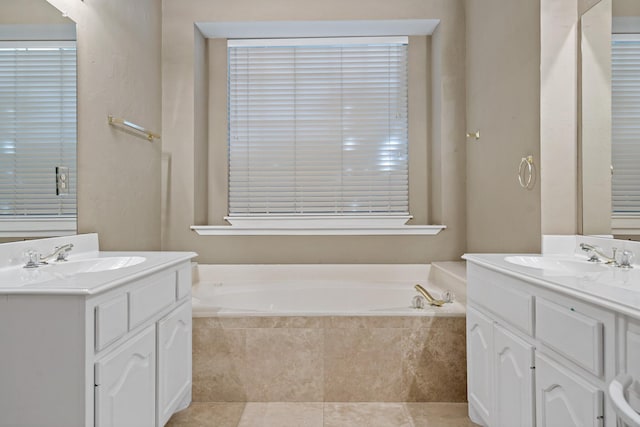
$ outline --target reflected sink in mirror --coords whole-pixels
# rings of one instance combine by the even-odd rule
[[[41,267],[42,271],[51,274],[62,274],[67,275],[85,273],[92,273],[119,269],[136,265],[146,260],[146,257],[136,256],[123,256],[119,257],[106,257],[72,260],[54,263]]]
[[[606,271],[608,269],[605,265],[589,262],[587,260],[567,258],[562,258],[539,256],[507,256],[504,261],[517,265],[545,271],[546,272],[551,272],[555,274],[572,275],[578,275],[590,273],[598,273]]]

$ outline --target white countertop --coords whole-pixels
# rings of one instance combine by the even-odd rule
[[[133,256],[146,258],[142,263],[117,269],[86,273],[78,273],[70,275],[58,275],[52,277],[46,273],[47,266],[30,269],[26,269],[19,265],[7,267],[0,269],[0,295],[35,294],[74,295],[92,295],[104,292],[134,280],[142,278],[168,267],[194,258],[197,254],[189,252],[86,252],[69,256],[69,262],[88,258],[125,257]],[[8,273],[5,277],[12,277],[11,280],[2,280],[2,272]],[[43,276],[47,277],[44,281]]]
[[[581,273],[577,275],[562,275],[556,272],[522,266],[505,261],[505,257],[519,254],[466,254],[462,257],[470,262],[513,277],[531,282],[541,286],[573,296],[597,305],[635,318],[640,319],[640,266],[636,265],[634,269],[624,269],[606,265],[601,272]],[[539,254],[521,254],[531,256],[542,256]],[[562,257],[567,258],[568,254]]]

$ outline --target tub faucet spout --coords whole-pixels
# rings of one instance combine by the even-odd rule
[[[423,296],[429,304],[435,306],[440,307],[446,302],[443,300],[437,299],[433,297],[430,293],[419,284],[416,284],[414,287],[419,293],[423,295]]]

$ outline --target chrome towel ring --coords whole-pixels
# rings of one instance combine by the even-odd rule
[[[532,154],[522,158],[518,170],[518,180],[521,187],[528,190],[532,190],[535,184],[535,169]]]

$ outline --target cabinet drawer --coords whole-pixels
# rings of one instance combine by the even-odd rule
[[[530,289],[524,282],[506,275],[500,274],[473,264],[468,264],[467,295],[468,300],[481,305],[493,312],[496,316],[503,319],[508,323],[529,335],[533,335],[533,320],[534,298]]]
[[[574,304],[555,303],[539,297],[536,304],[536,335],[538,339],[579,366],[598,376],[603,374],[603,321],[583,312]]]
[[[124,335],[127,331],[128,319],[128,312],[127,297],[126,292],[110,300],[100,304],[95,307],[95,350],[98,351],[102,350],[112,342]]]
[[[130,321],[129,328],[133,329],[152,316],[175,302],[176,296],[176,275],[175,270],[158,276],[152,277],[136,288],[129,292],[129,315]]]
[[[190,264],[188,264],[178,269],[177,274],[176,294],[178,300],[183,298],[190,294],[192,284],[191,271],[192,269]]]

